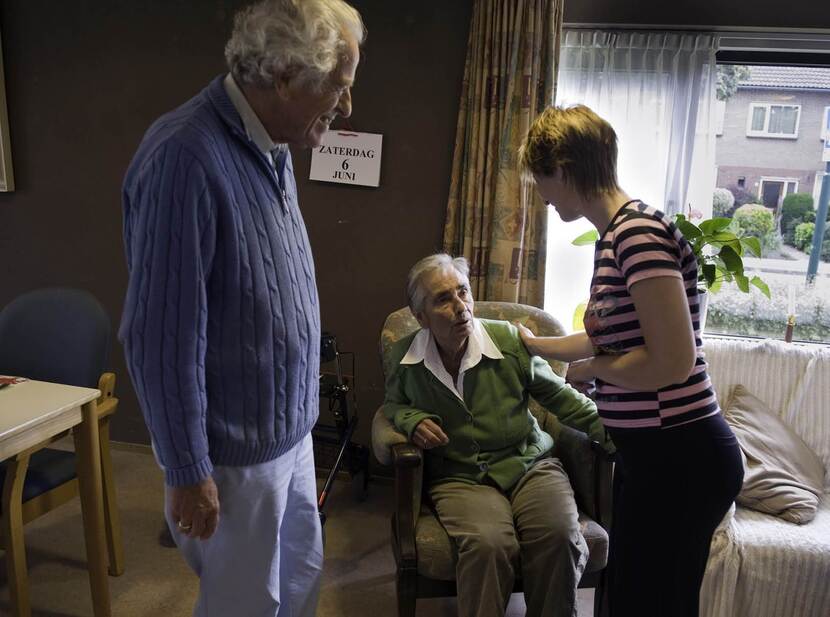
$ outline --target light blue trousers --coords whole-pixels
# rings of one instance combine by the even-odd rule
[[[290,451],[276,459],[262,464],[241,467],[217,466],[212,475],[219,491],[220,519],[216,533],[206,542],[178,534],[176,523],[165,506],[168,524],[185,560],[200,578],[200,589],[193,617],[314,617],[321,582],[323,555],[321,531],[316,502],[316,488],[312,441],[310,434]]]

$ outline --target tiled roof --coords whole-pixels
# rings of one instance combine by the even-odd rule
[[[806,67],[758,66],[749,66],[750,77],[740,82],[738,87],[772,87],[818,89],[830,89],[830,68]]]

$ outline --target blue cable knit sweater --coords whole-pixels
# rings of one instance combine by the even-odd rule
[[[193,99],[157,120],[147,132],[127,172],[123,188],[124,237],[130,278],[119,335],[124,346],[129,370],[168,486],[195,484],[210,474],[214,464],[238,466],[266,462],[286,452],[308,434],[317,419],[320,339],[319,308],[312,255],[298,203],[290,156],[283,175],[284,197],[268,159],[248,138],[241,120],[219,77]]]

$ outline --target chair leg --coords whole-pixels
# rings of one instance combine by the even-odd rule
[[[120,518],[117,502],[110,444],[109,423],[109,417],[104,417],[99,421],[101,465],[104,505],[105,526],[109,561],[108,573],[112,576],[121,576],[124,571],[124,560]]]
[[[398,611],[398,617],[415,617],[416,609],[416,572],[409,570],[399,570],[396,579],[396,584]]]
[[[2,527],[11,603],[11,616],[16,617],[30,617],[31,611],[24,539],[22,509],[22,493],[30,456],[26,453],[7,463],[2,500]]]
[[[608,617],[610,613],[609,608],[607,578],[607,568],[601,572],[601,574],[598,583],[594,590],[594,617]]]

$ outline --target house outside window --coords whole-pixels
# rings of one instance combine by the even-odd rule
[[[745,255],[744,264],[750,276],[758,275],[769,285],[773,298],[769,300],[754,291],[746,295],[730,284],[710,297],[707,332],[782,338],[788,313],[796,314],[795,339],[830,342],[830,236],[821,244],[818,271],[812,284],[807,284],[808,264],[813,245],[812,234],[825,163],[822,159],[823,141],[817,137],[826,135],[827,109],[830,105],[830,68],[764,65],[750,66],[726,104],[723,133],[716,137],[716,190],[729,190],[736,201],[727,211],[713,213],[733,217],[734,226],[739,208],[746,214],[752,209],[766,215],[769,225],[762,235],[763,252],[761,258]]]

